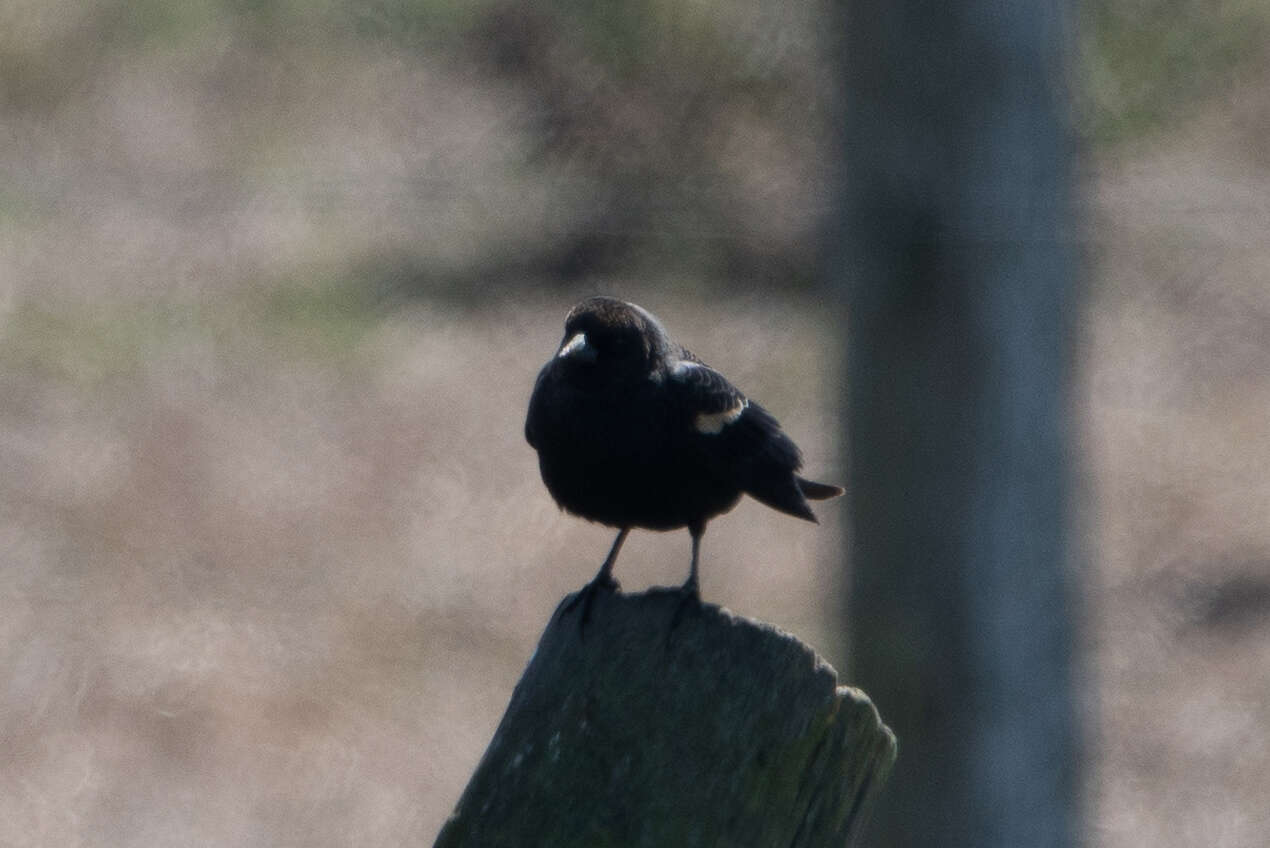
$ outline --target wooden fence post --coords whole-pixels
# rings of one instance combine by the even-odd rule
[[[803,848],[845,845],[859,831],[869,802],[884,781],[895,758],[896,742],[868,698],[857,690],[838,686],[835,672],[793,636],[710,605],[677,614],[680,595],[665,589],[639,594],[603,594],[596,597],[585,632],[579,631],[578,608],[557,610],[520,681],[495,736],[436,844],[436,848],[655,846],[793,846]]]

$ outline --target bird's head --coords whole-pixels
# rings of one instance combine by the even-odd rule
[[[570,373],[584,379],[591,378],[609,380],[635,379],[645,377],[654,371],[666,355],[669,343],[664,329],[656,317],[641,307],[611,297],[591,297],[575,306],[566,317],[564,337],[556,355],[556,361]]]

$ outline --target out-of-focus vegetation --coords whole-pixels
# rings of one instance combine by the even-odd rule
[[[253,2],[16,0],[0,7],[0,742],[0,843],[17,845],[394,844],[431,840],[475,762],[554,602],[591,576],[610,534],[556,511],[519,432],[535,368],[558,340],[562,313],[582,291],[620,293],[657,311],[678,335],[781,417],[819,478],[834,479],[840,376],[836,320],[817,295],[826,219],[843,173],[832,128],[841,117],[828,10],[819,4],[762,2]],[[1086,550],[1090,844],[1256,846],[1267,832],[1266,589],[1270,584],[1270,427],[1267,121],[1267,4],[1094,0],[1075,18],[1073,110],[1091,156],[1082,172],[1091,272],[1077,387]],[[827,507],[815,529],[745,504],[705,537],[704,594],[793,630],[841,661],[833,591],[841,569],[841,513]],[[629,540],[618,575],[629,588],[682,580],[687,536],[643,534]]]
[[[11,109],[47,117],[51,110],[79,112],[85,135],[97,130],[82,109],[112,73],[138,74],[180,101],[139,104],[145,113],[122,116],[130,133],[152,119],[147,132],[192,132],[187,168],[215,169],[216,190],[234,189],[245,199],[278,190],[311,215],[325,200],[359,202],[362,191],[389,189],[400,206],[393,234],[371,225],[382,238],[307,260],[347,263],[416,292],[482,293],[530,279],[541,283],[615,272],[781,289],[804,287],[816,274],[815,235],[830,201],[834,175],[828,133],[833,78],[812,6],[773,9],[763,4],[520,4],[423,2],[248,4],[178,2],[61,6],[10,32],[1,54]],[[308,155],[314,132],[348,132],[342,162],[314,162]],[[395,135],[389,149],[369,149],[380,138],[355,132],[369,119]],[[150,151],[119,151],[120,157],[154,177]],[[390,182],[392,187],[356,185],[363,176]],[[321,155],[334,155],[342,146],[330,139]],[[382,171],[366,158],[391,156]],[[111,157],[110,136],[96,155]]]
[[[424,2],[103,2],[10,3],[0,30],[0,83],[12,133],[31,148],[13,157],[0,209],[12,222],[36,225],[56,206],[112,202],[64,168],[78,164],[118,187],[170,227],[174,216],[292,212],[288,225],[316,230],[275,247],[294,252],[285,267],[237,269],[242,279],[350,276],[354,285],[467,296],[618,272],[675,283],[797,291],[819,280],[823,224],[842,174],[831,127],[841,114],[827,10],[814,4],[636,2],[618,5],[562,1],[543,4]],[[1073,52],[1077,125],[1099,146],[1155,136],[1265,62],[1270,10],[1262,3],[1092,0],[1082,6]]]
[[[1108,145],[1165,133],[1208,99],[1230,91],[1231,84],[1270,58],[1270,5],[1257,0],[1204,3],[1191,0],[1085,0],[1079,27],[1081,49],[1077,74],[1082,130],[1095,144]]]

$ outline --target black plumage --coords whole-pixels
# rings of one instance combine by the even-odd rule
[[[697,599],[699,542],[708,520],[733,508],[744,493],[777,510],[815,522],[808,500],[842,495],[843,489],[801,478],[801,453],[773,416],[690,352],[669,339],[661,323],[649,311],[614,298],[593,296],[574,307],[566,317],[564,338],[556,354],[540,371],[529,404],[524,435],[537,451],[542,478],[553,497],[567,512],[620,529],[612,548],[588,590],[617,587],[610,572],[622,543],[631,527],[666,530],[688,527],[692,541],[692,560],[684,592]]]

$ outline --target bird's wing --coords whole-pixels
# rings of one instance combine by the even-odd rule
[[[725,477],[746,476],[757,466],[776,466],[793,471],[802,466],[798,448],[783,432],[778,421],[760,405],[748,399],[721,374],[688,354],[669,369],[668,386],[689,430],[688,437],[704,459]]]

